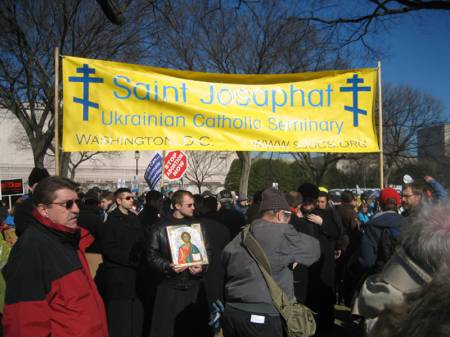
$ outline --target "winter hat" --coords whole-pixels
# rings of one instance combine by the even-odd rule
[[[219,198],[218,198],[220,202],[233,202],[233,198],[231,193],[230,191],[225,189],[220,192],[219,193]]]
[[[276,189],[271,187],[263,191],[262,196],[262,200],[260,206],[260,211],[275,210],[280,211],[278,210],[283,210],[290,211],[290,207],[285,198],[284,194]]]
[[[38,183],[45,178],[50,176],[48,172],[45,168],[34,167],[31,172],[28,178],[28,184],[31,188],[35,183]]]
[[[390,199],[393,199],[398,207],[401,203],[401,197],[400,195],[395,189],[391,188],[385,188],[381,190],[379,199],[381,203],[385,205],[389,203],[391,203],[393,202],[388,200]]]
[[[304,183],[298,187],[298,191],[302,196],[303,200],[306,202],[311,202],[315,201],[318,197],[319,193],[319,188],[315,185],[311,183]]]

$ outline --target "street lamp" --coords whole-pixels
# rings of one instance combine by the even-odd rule
[[[136,177],[138,177],[138,162],[140,158],[140,153],[139,151],[135,151],[136,168]]]

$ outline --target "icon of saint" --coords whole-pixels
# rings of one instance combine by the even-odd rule
[[[190,233],[186,232],[181,233],[181,238],[183,242],[183,244],[179,247],[178,258],[178,264],[184,264],[202,261],[202,257],[200,252],[197,246],[192,243],[191,242],[191,237]]]

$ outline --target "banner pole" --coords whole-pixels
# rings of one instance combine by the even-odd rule
[[[383,134],[382,130],[383,124],[383,118],[382,97],[382,93],[381,70],[381,63],[382,62],[378,61],[378,100],[379,122],[379,137],[380,155],[379,159],[380,163],[380,188],[382,189],[384,186],[384,167],[383,146]]]
[[[162,164],[161,173],[160,188],[161,192],[163,191],[164,181],[164,166],[165,154],[165,150],[163,150],[162,153]]]
[[[55,62],[55,69],[54,102],[54,123],[55,131],[54,129],[55,137],[55,175],[58,176],[60,175],[59,151],[59,101],[58,97],[59,91],[59,49],[60,48],[56,47],[54,52]]]

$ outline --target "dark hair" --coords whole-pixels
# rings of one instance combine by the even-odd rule
[[[114,196],[114,193],[110,191],[103,191],[100,195],[100,200],[105,199],[109,200],[113,200]]]
[[[150,205],[151,203],[159,200],[163,198],[163,196],[161,192],[155,190],[151,190],[146,193],[145,198],[146,204]]]
[[[184,196],[187,195],[192,198],[194,198],[193,194],[191,192],[184,190],[178,190],[174,193],[173,194],[171,199],[173,208],[175,209],[175,205],[177,204],[181,205],[183,201]]]
[[[74,191],[78,184],[69,179],[64,177],[55,176],[51,176],[41,180],[37,185],[33,192],[32,199],[34,205],[36,206],[40,204],[50,204],[54,201],[55,197],[54,195],[56,191],[63,189],[68,189]]]
[[[204,198],[203,202],[203,206],[206,212],[208,212],[205,214],[217,212],[217,209],[218,203],[216,198],[211,196],[209,197]]]
[[[397,212],[398,211],[397,202],[394,198],[388,198],[385,204],[384,204],[380,202],[380,208],[384,211],[393,211]]]
[[[286,200],[288,202],[289,206],[294,208],[298,206],[302,203],[302,196],[299,192],[293,191],[292,191],[285,194]]]
[[[327,201],[329,200],[329,195],[328,193],[323,191],[319,191],[318,197],[326,197]]]
[[[31,188],[34,184],[40,183],[39,182],[46,178],[50,176],[48,172],[45,168],[35,167],[34,167],[31,172],[28,179],[28,184]]]
[[[413,195],[421,195],[423,194],[424,186],[421,184],[415,182],[413,183],[404,184],[402,189],[404,190],[408,188],[411,189]]]
[[[353,201],[354,200],[354,196],[353,192],[349,190],[346,190],[341,193],[341,202],[345,203],[349,203]]]
[[[302,195],[303,201],[303,202],[308,203],[314,203],[318,197],[319,192],[319,188],[315,184],[309,183],[304,183],[298,187],[297,191]]]
[[[358,207],[358,211],[361,212],[363,211],[363,208],[368,208],[368,204],[364,201],[362,201],[360,205]]]
[[[253,195],[253,202],[254,204],[258,204],[261,203],[262,199],[262,193],[263,191],[261,190],[256,191]]]
[[[114,200],[118,199],[121,194],[124,193],[132,193],[130,189],[128,188],[121,188],[117,189],[114,193]]]

